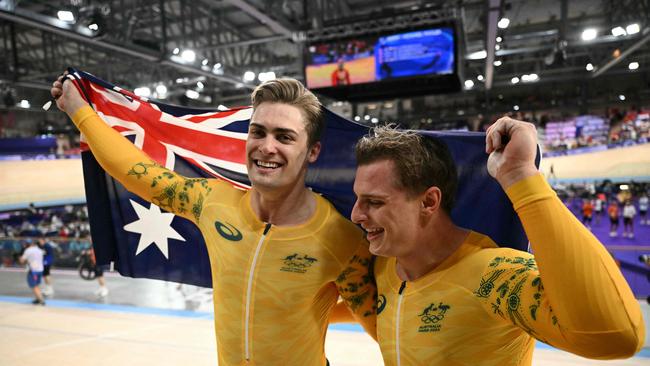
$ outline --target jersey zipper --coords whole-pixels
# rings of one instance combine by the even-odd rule
[[[400,316],[401,306],[403,298],[403,293],[405,289],[406,285],[406,281],[403,281],[399,289],[398,294],[398,298],[396,314],[396,329],[395,333],[396,345],[396,350],[397,366],[401,366],[400,353]]]
[[[258,257],[264,241],[271,227],[271,223],[267,223],[265,227],[264,231],[258,242],[253,259],[249,272],[249,276],[248,280],[246,296],[245,313],[245,357],[246,361],[250,361],[250,351],[249,334],[250,312],[250,307],[253,281],[254,273],[257,262]]]

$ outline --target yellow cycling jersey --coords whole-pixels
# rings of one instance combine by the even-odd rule
[[[221,180],[186,178],[160,166],[105,124],[89,106],[74,113],[73,120],[85,136],[94,155],[105,170],[131,191],[164,209],[193,221],[199,228],[205,239],[211,263],[214,294],[215,326],[219,365],[325,365],[324,344],[329,314],[340,295],[372,336],[376,332],[374,312],[376,291],[369,268],[370,258],[367,244],[360,229],[340,215],[328,201],[316,194],[316,211],[306,223],[296,226],[277,227],[260,221],[252,210],[249,192],[238,189]]]
[[[507,248],[499,248],[490,238],[472,231],[459,249],[430,273],[414,281],[403,281],[396,275],[396,259],[378,257],[374,264],[378,290],[378,340],[386,365],[530,365],[536,338],[555,347],[586,357],[604,359],[630,357],[643,346],[645,330],[639,305],[612,258],[598,241],[565,207],[539,174],[514,184],[507,192],[523,224],[535,255]]]

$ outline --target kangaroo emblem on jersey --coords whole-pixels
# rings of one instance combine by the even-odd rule
[[[215,220],[215,227],[218,233],[224,238],[231,241],[239,241],[244,237],[241,233],[237,228],[230,224],[226,222],[225,224]]]
[[[319,260],[310,256],[306,254],[293,253],[293,254],[286,256],[283,260],[284,266],[280,269],[281,271],[299,273],[305,273],[309,267]]]
[[[421,314],[419,314],[422,323],[417,332],[436,332],[440,330],[441,326],[441,322],[444,318],[446,313],[451,307],[441,302],[437,305],[434,303],[432,303],[423,310]]]

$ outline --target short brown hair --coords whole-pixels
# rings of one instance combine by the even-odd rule
[[[458,183],[456,166],[446,145],[436,138],[424,136],[412,131],[399,130],[392,126],[377,126],[369,134],[358,141],[355,148],[357,165],[365,165],[382,160],[394,161],[397,173],[396,182],[397,186],[406,190],[409,195],[414,196],[422,193],[430,187],[435,186],[442,190],[442,207],[449,215],[454,204]]]
[[[324,128],[324,121],[321,108],[322,106],[317,97],[303,85],[300,81],[289,78],[281,78],[265,82],[255,88],[251,95],[251,101],[254,109],[264,102],[278,103],[282,103],[294,106],[301,110],[305,123],[308,136],[308,145],[311,146],[320,140],[322,132]]]

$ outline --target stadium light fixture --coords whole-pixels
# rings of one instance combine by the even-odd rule
[[[512,84],[516,84],[519,83],[520,80],[518,76],[517,78],[516,76],[512,78],[511,81]]]
[[[637,62],[630,62],[628,66],[629,70],[635,70],[639,68],[639,63]]]
[[[141,97],[147,97],[151,96],[151,90],[150,88],[145,86],[146,87],[139,87],[134,89],[134,94]]]
[[[495,60],[493,64],[496,67],[498,67],[502,65],[502,61],[500,60]]]
[[[243,80],[246,82],[251,82],[254,80],[255,80],[256,75],[255,72],[251,71],[246,71],[243,76]]]
[[[358,122],[359,120],[360,122],[361,118],[360,116],[356,116],[355,115],[354,120]]]
[[[619,100],[621,101],[625,101],[626,98],[624,94],[623,96],[622,94],[618,96]]]
[[[514,105],[513,108],[516,112],[517,111],[521,108],[517,105]]]
[[[470,89],[473,88],[474,84],[474,82],[472,80],[468,79],[469,80],[465,80],[464,84],[466,89]]]
[[[503,40],[501,36],[499,36],[496,38],[496,42],[499,43],[503,41],[501,40]]]
[[[75,18],[73,13],[71,11],[65,10],[61,10],[57,12],[57,16],[60,20],[68,22],[75,22]]]
[[[180,49],[177,47],[171,52],[175,55],[178,55],[180,53]]]
[[[203,66],[207,66],[209,62],[209,61],[207,58],[202,60],[202,64]]]
[[[478,81],[484,81],[484,76],[482,75],[478,75],[477,78]]]
[[[378,123],[378,118],[374,117],[371,119],[371,123],[375,124]]]
[[[163,95],[167,93],[167,88],[164,84],[160,84],[156,86],[155,90],[158,95]]]
[[[589,41],[594,40],[597,36],[598,33],[596,29],[594,28],[588,28],[584,30],[581,35],[581,39],[584,41]]]
[[[592,63],[588,63],[586,66],[586,70],[589,71],[593,71],[594,69],[594,67]]]
[[[612,35],[616,37],[623,36],[627,35],[627,34],[626,30],[622,27],[621,26],[617,26],[611,30]]]
[[[467,55],[467,59],[472,60],[478,60],[485,59],[487,56],[487,51],[485,50],[481,50],[479,51],[473,52]]]
[[[498,28],[502,29],[506,29],[509,25],[510,24],[510,20],[508,18],[504,17],[500,19],[497,24]]]
[[[190,63],[194,62],[196,59],[196,53],[192,50],[189,49],[187,50],[182,51],[181,56],[182,59],[187,62]]]
[[[199,81],[196,84],[197,88],[201,90],[204,89],[205,86],[203,82]]]
[[[186,90],[185,95],[187,98],[194,99],[198,99],[200,95],[199,92],[198,92],[194,90]]]
[[[626,27],[626,33],[630,35],[638,33],[640,31],[640,27],[638,23],[634,23],[629,25]]]
[[[27,100],[24,99],[20,101],[19,106],[22,108],[26,109],[30,108],[30,102]]]

